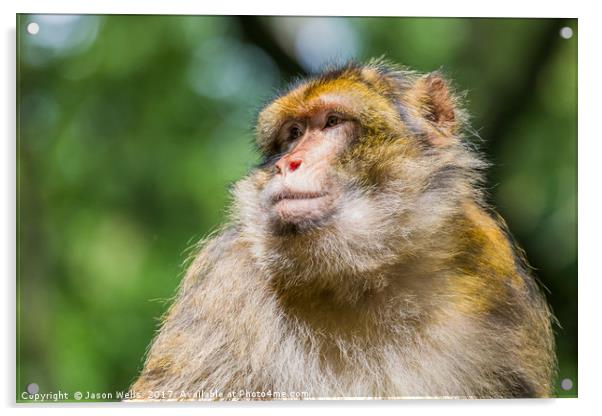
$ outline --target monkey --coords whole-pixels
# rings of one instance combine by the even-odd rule
[[[552,396],[556,365],[552,312],[521,250],[514,241],[504,221],[488,203],[483,180],[488,164],[470,139],[469,119],[461,97],[441,71],[421,73],[379,58],[363,63],[352,62],[332,67],[289,86],[261,110],[257,118],[256,143],[264,161],[233,186],[228,222],[217,232],[202,242],[148,351],[142,371],[130,389],[143,399],[224,400],[346,398],[511,398]]]

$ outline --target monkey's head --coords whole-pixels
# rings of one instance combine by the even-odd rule
[[[396,68],[378,61],[373,61],[365,65],[349,64],[295,84],[261,111],[257,125],[257,140],[264,157],[264,163],[236,186],[234,218],[245,229],[257,258],[266,267],[300,281],[305,277],[352,275],[380,268],[399,261],[400,257],[415,255],[428,236],[442,232],[444,220],[454,215],[461,200],[475,196],[481,161],[462,143],[460,135],[465,118],[445,80],[437,73],[422,75]]]

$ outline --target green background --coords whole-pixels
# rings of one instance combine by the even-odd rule
[[[251,142],[255,112],[285,81],[329,62],[351,58],[363,60],[380,55],[422,71],[442,69],[466,95],[473,127],[483,141],[476,139],[493,164],[486,183],[493,203],[504,217],[544,285],[560,325],[556,327],[560,379],[571,378],[575,385],[570,391],[557,390],[561,396],[577,396],[577,20],[571,19],[309,18],[166,16],[19,15],[17,23],[18,83],[18,228],[17,401],[29,383],[37,383],[41,392],[113,392],[127,388],[136,376],[160,316],[174,294],[193,243],[221,224],[229,201],[229,187],[259,161]],[[34,36],[25,31],[28,23],[37,22],[41,30]],[[573,28],[574,36],[566,40],[558,32],[566,26]]]

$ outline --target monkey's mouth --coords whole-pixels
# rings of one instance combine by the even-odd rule
[[[290,191],[286,190],[278,193],[272,198],[274,204],[283,201],[300,201],[318,199],[328,196],[326,192],[300,192]]]
[[[273,205],[275,213],[280,220],[285,223],[302,223],[311,222],[323,219],[331,210],[331,198],[329,194],[325,192],[304,192],[290,191],[286,190],[275,194],[272,198]]]

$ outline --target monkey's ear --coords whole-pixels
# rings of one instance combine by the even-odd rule
[[[436,146],[444,146],[450,144],[454,139],[460,125],[456,99],[451,90],[446,80],[437,72],[433,72],[417,79],[408,92],[406,100],[414,117],[419,117],[419,123],[429,143]]]

